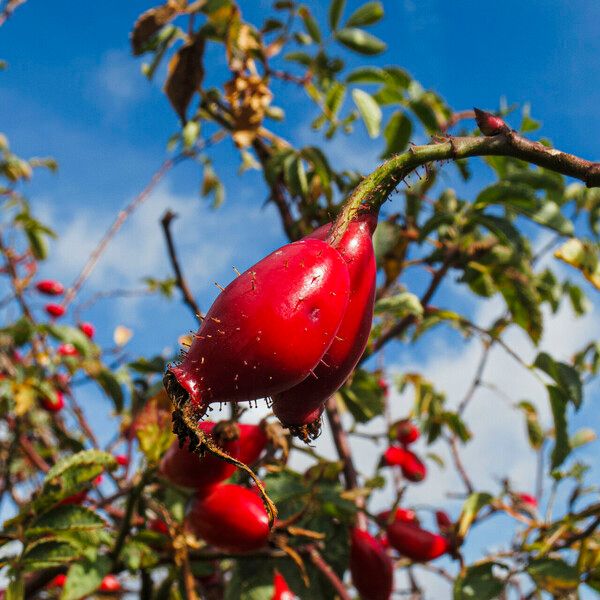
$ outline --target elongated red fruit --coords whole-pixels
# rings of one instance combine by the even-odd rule
[[[95,328],[91,323],[87,322],[83,322],[78,324],[78,326],[81,331],[90,339],[94,338],[95,332]]]
[[[385,452],[383,456],[383,461],[386,466],[399,466],[405,478],[412,482],[420,482],[426,477],[426,466],[415,453],[405,448],[400,448],[396,446],[390,446]]]
[[[207,496],[196,496],[192,503],[190,511],[186,518],[186,523],[195,534],[214,546],[233,552],[246,552],[255,550],[265,545],[269,536],[269,522],[267,513],[259,496],[248,489],[239,485],[223,484],[218,486]]]
[[[41,280],[36,283],[36,288],[40,293],[53,296],[60,295],[64,294],[64,286],[59,282],[55,280]]]
[[[326,400],[342,386],[352,372],[365,349],[372,323],[376,284],[376,267],[372,239],[377,222],[377,217],[370,213],[364,213],[355,218],[350,224],[336,247],[348,265],[350,280],[350,299],[337,334],[331,345],[312,374],[297,385],[274,396],[273,412],[292,433],[306,440],[317,437],[320,432],[320,417]],[[333,224],[328,224],[318,229],[309,238],[326,239]]]
[[[417,524],[401,520],[395,521],[388,525],[386,531],[389,542],[399,553],[417,562],[426,562],[437,558],[445,553],[449,550],[449,543],[446,537],[432,533],[421,528]]]
[[[392,516],[392,510],[381,511],[376,517],[378,523],[385,527],[389,523],[393,521],[402,521],[416,523],[418,526],[419,522],[416,513],[412,510],[398,507],[394,512],[393,517]]]
[[[393,564],[381,543],[368,532],[354,527],[351,533],[350,560],[350,571],[354,585],[364,600],[389,600],[393,587]]]
[[[315,368],[333,341],[347,307],[349,292],[349,278],[347,265],[339,252],[321,240],[307,239],[286,245],[263,259],[230,283],[218,297],[208,312],[187,354],[180,365],[168,367],[164,380],[169,396],[181,407],[189,398],[196,408],[196,415],[201,416],[212,402],[244,401],[271,396],[300,382]]]
[[[51,317],[56,318],[63,316],[65,313],[65,308],[61,304],[53,303],[49,303],[44,306],[46,311]]]
[[[404,447],[413,443],[420,437],[420,432],[417,426],[408,419],[404,419],[393,425],[397,439]]]
[[[288,585],[283,575],[276,570],[274,573],[273,583],[274,591],[272,598],[272,600],[295,600],[296,598],[295,594],[291,590]]]
[[[49,412],[55,413],[61,411],[65,405],[63,392],[59,390],[54,390],[55,393],[54,398],[52,398],[45,396],[41,398],[41,403],[44,408]]]
[[[237,457],[240,461],[248,465],[256,463],[266,446],[268,439],[262,426],[253,424],[245,424],[239,423],[238,425],[240,434],[239,441],[239,453]]]
[[[164,455],[160,465],[160,471],[163,476],[174,484],[198,490],[207,493],[210,488],[227,479],[234,473],[236,467],[209,453],[202,457],[188,450],[188,441],[180,449],[179,442],[175,440]],[[199,423],[199,429],[206,434],[211,434],[218,446],[234,458],[238,458],[240,449],[238,425],[225,421],[218,423],[206,421]]]

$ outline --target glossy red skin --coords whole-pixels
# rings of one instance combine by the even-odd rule
[[[247,552],[259,549],[265,545],[269,536],[269,528],[268,515],[260,498],[250,490],[239,485],[223,484],[215,487],[211,494],[207,496],[195,496],[186,519],[187,524],[195,534],[214,546],[233,552]]]
[[[57,574],[47,585],[48,588],[64,587],[67,578],[66,574]]]
[[[446,553],[449,549],[449,541],[444,537],[422,529],[414,523],[403,521],[395,521],[387,526],[386,532],[390,545],[394,548],[401,554],[416,562],[426,562],[434,559]]]
[[[448,535],[453,529],[453,522],[445,511],[436,511],[435,515],[438,528],[441,534]]]
[[[415,512],[409,509],[397,508],[394,514],[393,521],[398,521],[411,522],[417,524],[419,523],[417,516]],[[390,516],[391,512],[390,510],[380,512],[377,516],[377,520],[381,525],[386,526],[390,520]]]
[[[188,440],[181,449],[176,439],[165,454],[160,465],[160,471],[163,476],[174,484],[198,490],[206,493],[213,487],[231,476],[234,472],[236,467],[208,453],[202,458],[188,450]],[[229,440],[219,446],[232,457],[238,458],[240,449],[239,440]],[[208,434],[212,433],[216,423],[208,421],[199,422],[199,429]]]
[[[78,325],[80,330],[91,340],[94,336],[95,332],[95,328],[91,323],[85,322],[83,322]]]
[[[48,314],[54,318],[62,317],[65,313],[65,309],[62,305],[54,303],[49,303],[45,305],[45,309]]]
[[[122,454],[118,454],[120,455],[115,455],[115,459],[117,463],[121,466],[126,467],[129,465],[129,460],[127,456]]]
[[[284,425],[308,425],[320,417],[326,400],[340,388],[349,377],[363,353],[367,343],[372,324],[376,285],[376,266],[372,238],[377,222],[376,216],[366,212],[353,220],[336,247],[347,264],[350,277],[350,299],[337,334],[321,361],[307,378],[297,385],[274,396],[273,412]],[[308,238],[325,239],[331,231],[332,224],[328,224],[314,231]]]
[[[100,591],[111,592],[116,592],[121,590],[121,585],[119,581],[115,575],[109,574],[104,577],[101,582],[99,589]]]
[[[533,508],[537,508],[538,504],[536,497],[532,495],[525,493],[518,493],[520,494],[516,494],[517,499],[524,504],[528,505]]]
[[[268,439],[262,427],[258,425],[250,424],[245,424],[237,423],[240,431],[238,459],[248,465],[252,465],[257,461],[267,445]]]
[[[420,432],[417,426],[407,419],[402,421],[401,421],[396,424],[397,440],[405,446],[409,445],[415,442],[420,436]]]
[[[353,583],[364,600],[389,600],[393,587],[393,564],[380,541],[366,531],[354,528],[351,533],[350,558],[349,565]]]
[[[388,466],[399,466],[404,477],[411,482],[420,482],[426,477],[426,466],[418,457],[415,453],[405,448],[401,448],[394,446],[390,446],[385,452],[383,457],[384,463]]]
[[[62,356],[69,356],[71,357],[78,356],[79,352],[73,344],[69,343],[65,343],[59,345],[57,349],[57,353]]]
[[[52,400],[44,396],[41,400],[41,404],[45,410],[56,413],[62,410],[64,406],[64,397],[63,393],[59,390],[55,390],[56,398]]]
[[[337,332],[348,303],[349,289],[348,268],[339,252],[321,240],[307,239],[286,245],[264,258],[230,283],[211,306],[187,354],[179,366],[171,366],[168,371],[174,375],[196,406],[206,406],[213,402],[243,401],[271,396],[298,383],[307,377],[330,346]]]
[[[295,600],[296,597],[289,587],[283,575],[277,571],[275,571],[273,580],[274,592],[271,600]]]
[[[59,282],[55,280],[41,280],[36,283],[36,289],[41,293],[46,295],[55,296],[62,295],[64,292],[64,286]]]

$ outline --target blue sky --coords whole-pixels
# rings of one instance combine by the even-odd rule
[[[27,190],[35,209],[62,235],[42,273],[70,282],[117,211],[142,188],[164,157],[167,137],[176,130],[178,121],[160,90],[160,81],[149,83],[139,73],[141,61],[129,57],[128,35],[135,18],[153,4],[144,1],[77,3],[31,1],[22,6],[0,31],[0,58],[7,60],[8,70],[0,74],[1,126],[18,155],[53,155],[60,162],[57,176],[38,172]],[[388,52],[370,60],[371,64],[401,64],[428,88],[436,89],[456,111],[474,107],[494,109],[502,95],[511,103],[531,102],[533,116],[544,122],[540,134],[551,138],[558,148],[600,161],[600,4],[592,0],[464,1],[400,0],[386,2],[387,18],[371,30],[388,43]],[[170,275],[157,220],[167,207],[179,212],[182,218],[173,224],[188,280],[205,310],[217,294],[213,282],[228,283],[233,265],[244,269],[284,241],[275,211],[262,207],[266,193],[256,172],[239,177],[237,157],[225,143],[213,155],[227,190],[226,204],[215,213],[198,196],[200,171],[190,164],[178,167],[122,230],[81,294],[82,300],[97,290],[139,286],[141,277]],[[133,356],[175,347],[177,336],[195,325],[188,313],[176,300],[121,300],[97,305],[85,316],[96,324],[100,343],[110,343],[115,325],[124,324],[135,332],[128,349]],[[487,443],[475,445],[468,455],[483,487],[506,467],[520,484],[528,489],[532,460],[516,434],[523,438],[518,415],[498,407],[498,398],[484,393],[470,417],[471,424],[486,431]],[[399,348],[385,354],[391,370],[422,369],[447,391],[451,402],[459,399],[477,362],[477,342],[464,342],[444,332],[428,338],[415,349]],[[566,358],[599,328],[598,309],[577,324],[566,310],[552,321],[544,343]],[[360,126],[352,138],[339,138],[330,145],[338,167],[374,167],[381,142],[370,141]],[[292,125],[285,132],[295,143],[316,143],[322,140],[309,131],[303,92],[282,84],[275,89]],[[501,356],[489,378],[530,395],[545,411],[543,395],[525,373]],[[420,490],[414,491],[414,502],[434,496],[444,504],[444,492],[457,487],[451,476],[439,474]],[[447,287],[439,303],[457,302],[484,322],[500,310],[494,302],[477,307]],[[102,429],[109,435],[109,404],[91,390],[85,391],[87,410],[105,414]],[[271,3],[243,2],[245,14],[255,22]],[[478,536],[469,548],[475,557],[477,550],[488,545],[498,530]],[[600,425],[597,411],[587,407],[575,423]],[[517,331],[510,340],[530,358],[536,353]],[[309,2],[322,23],[326,15],[326,4]],[[399,416],[409,408],[407,398],[399,399],[394,409]],[[581,452],[589,458],[599,451],[596,443]],[[323,452],[331,452],[327,435],[319,443]],[[486,181],[486,170],[478,169],[476,183]],[[484,457],[494,456],[497,474]],[[365,454],[374,459],[373,446],[365,446]],[[361,3],[349,1],[346,14]]]

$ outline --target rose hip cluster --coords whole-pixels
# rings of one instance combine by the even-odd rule
[[[182,362],[168,369],[164,379],[169,396],[180,408],[187,407],[195,419],[201,418],[213,403],[247,401],[271,397],[274,413],[291,432],[305,440],[317,437],[320,430],[320,417],[326,401],[348,378],[364,350],[372,323],[376,270],[372,239],[377,220],[375,215],[364,213],[355,217],[334,247],[329,242],[332,225],[323,226],[304,239],[284,246],[255,264],[228,285],[212,305]]]
[[[420,432],[417,426],[408,419],[404,419],[394,424],[391,429],[393,435],[399,444],[391,444],[382,457],[382,465],[392,467],[399,467],[405,479],[411,482],[418,482],[423,481],[426,475],[426,466],[418,456],[407,447],[413,444],[420,436]]]
[[[234,466],[210,454],[201,457],[189,451],[186,444],[182,448],[175,440],[162,459],[160,469],[162,476],[173,484],[195,490],[186,519],[188,528],[211,545],[230,552],[246,552],[258,549],[266,544],[270,532],[268,514],[259,495],[250,489],[239,485],[224,483],[235,471]],[[250,465],[255,464],[266,447],[268,439],[262,425],[240,424],[224,421],[217,423],[206,421],[198,424],[203,433],[210,435],[218,446],[232,457]]]
[[[353,584],[365,600],[389,600],[392,594],[394,565],[392,557],[387,550],[391,547],[401,556],[416,562],[429,562],[451,551],[453,525],[447,514],[441,511],[435,512],[440,534],[430,532],[422,528],[414,511],[401,508],[380,513],[377,517],[378,524],[385,531],[377,538],[367,531],[356,527],[351,531],[350,568]]]

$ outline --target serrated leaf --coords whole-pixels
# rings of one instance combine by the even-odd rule
[[[499,597],[504,588],[504,583],[493,574],[493,567],[497,564],[493,562],[485,562],[476,565],[472,565],[467,568],[465,573],[456,579],[453,590],[453,600],[494,600]]]
[[[41,540],[26,549],[21,561],[27,571],[37,571],[46,568],[60,566],[79,558],[79,551],[70,544],[66,542],[49,541]]]
[[[384,136],[386,140],[386,149],[380,158],[387,158],[394,154],[402,152],[407,146],[412,133],[412,124],[409,118],[401,111],[397,111],[393,113],[385,127],[384,132]]]
[[[373,24],[381,20],[384,15],[384,9],[382,3],[375,1],[366,3],[354,11],[350,16],[345,24],[345,27],[365,26]]]
[[[103,469],[112,469],[116,467],[116,460],[112,454],[99,450],[85,450],[61,459],[47,472],[44,481],[44,485],[51,484],[55,478],[62,476],[67,470],[83,466],[87,466],[91,465],[100,467]]]
[[[329,23],[330,27],[334,32],[337,28],[342,14],[345,6],[345,0],[331,0],[329,8]]]
[[[568,399],[560,387],[549,385],[547,387],[554,423],[555,444],[551,456],[551,469],[556,469],[561,465],[570,453],[571,449],[568,434],[566,415]]]
[[[401,318],[408,315],[421,316],[424,310],[419,298],[415,294],[408,292],[403,292],[390,297],[385,297],[378,300],[375,305],[375,314],[387,314],[397,318]]]
[[[376,55],[386,51],[387,45],[378,38],[360,29],[354,28],[344,28],[337,31],[335,35],[336,39],[345,46],[361,54],[368,55]]]
[[[543,558],[532,561],[527,568],[528,573],[539,587],[553,594],[563,595],[567,591],[575,590],[579,584],[579,576],[576,568],[561,559],[555,558]]]
[[[352,92],[352,97],[364,122],[370,137],[374,138],[379,135],[382,116],[381,108],[371,95],[359,89],[354,89]]]
[[[46,532],[50,533],[57,530],[91,530],[104,527],[105,523],[103,519],[93,511],[85,507],[77,505],[62,505],[46,513],[35,520],[26,531],[26,536],[35,536]]]
[[[357,369],[353,374],[351,382],[343,386],[339,392],[347,409],[352,415],[357,422],[364,423],[383,413],[384,405],[384,399],[383,392],[379,384],[379,378],[373,374],[361,369]]]
[[[100,585],[104,576],[110,572],[111,562],[109,558],[104,556],[100,556],[94,561],[84,561],[71,565],[67,574],[67,579],[59,600],[79,600],[95,591]]]
[[[72,344],[83,357],[89,357],[98,353],[98,349],[82,331],[78,328],[66,325],[59,325],[50,323],[38,326],[41,330],[46,332],[55,339],[66,344]]]
[[[472,523],[480,510],[491,502],[493,498],[491,494],[484,492],[477,492],[470,495],[464,503],[461,514],[458,521],[458,536],[465,537]]]

